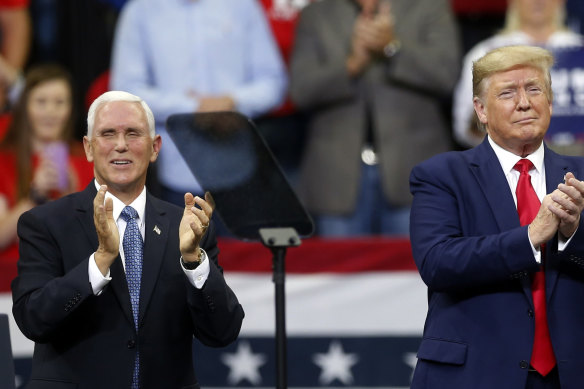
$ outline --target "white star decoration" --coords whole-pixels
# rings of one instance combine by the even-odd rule
[[[341,343],[338,341],[332,341],[326,354],[320,353],[314,355],[313,360],[322,370],[319,381],[322,385],[327,385],[337,379],[344,384],[348,385],[353,383],[353,377],[350,368],[358,362],[359,358],[356,354],[346,354],[343,349]]]
[[[251,384],[256,385],[260,384],[262,379],[258,369],[266,363],[266,357],[262,354],[254,354],[250,346],[249,342],[241,341],[238,345],[236,353],[226,353],[221,356],[222,362],[229,367],[230,371],[227,379],[230,385],[235,385],[244,380],[248,380]]]

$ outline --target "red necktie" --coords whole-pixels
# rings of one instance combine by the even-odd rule
[[[535,311],[535,333],[531,364],[542,376],[546,375],[552,370],[556,363],[549,333],[546,309],[545,284],[545,277],[542,265],[542,269],[534,274],[532,282],[532,293]],[[513,167],[520,172],[520,175],[516,190],[517,202],[517,208],[520,220],[522,226],[530,224],[538,213],[541,203],[531,183],[531,177],[528,171],[534,167],[533,163],[527,159],[522,159]],[[545,249],[542,244],[541,250],[543,262]]]

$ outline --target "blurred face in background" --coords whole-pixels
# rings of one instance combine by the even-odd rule
[[[356,0],[356,2],[361,6],[363,14],[369,15],[374,14],[376,10],[378,5],[378,0]]]
[[[71,92],[68,83],[64,80],[56,79],[41,83],[31,91],[27,104],[27,113],[29,117],[34,136],[38,141],[47,142],[55,141],[61,139],[62,134],[72,109]]]
[[[512,0],[512,4],[516,9],[519,17],[520,23],[523,26],[537,27],[550,26],[555,23],[555,18],[561,6],[564,6],[564,0]]]

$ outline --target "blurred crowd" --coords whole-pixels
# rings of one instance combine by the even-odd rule
[[[184,191],[203,193],[195,177],[183,178],[188,166],[166,133],[165,122],[172,113],[238,111],[252,119],[313,219],[319,236],[338,237],[369,235],[408,236],[410,200],[408,177],[412,166],[442,151],[472,147],[485,137],[473,120],[470,69],[472,61],[494,47],[512,44],[533,44],[551,48],[583,45],[584,3],[576,0],[83,0],[0,0],[0,261],[17,261],[16,221],[22,212],[36,205],[85,187],[93,176],[92,167],[85,160],[81,142],[86,130],[84,119],[91,101],[106,90],[125,90],[145,98],[155,114],[157,131],[163,135],[163,150],[146,183],[150,191],[181,206]]]

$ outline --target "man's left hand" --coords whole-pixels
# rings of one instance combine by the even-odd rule
[[[380,3],[378,12],[371,18],[361,18],[360,22],[356,24],[356,36],[370,52],[379,55],[383,55],[384,47],[395,39],[394,30],[394,23],[390,3],[385,1]]]
[[[560,218],[559,230],[562,235],[567,238],[571,237],[577,229],[579,224],[581,214],[584,209],[584,182],[576,179],[573,173],[568,172],[565,177],[565,184],[558,184],[558,189],[562,194],[561,196],[555,193],[551,196],[557,206],[549,209]]]
[[[204,199],[197,196],[195,197],[190,193],[186,193],[184,197],[185,201],[185,208],[179,229],[180,249],[184,262],[198,262],[200,253],[200,242],[208,229],[210,220],[214,209],[214,202],[209,192],[207,192]],[[200,208],[196,207],[197,204]]]

